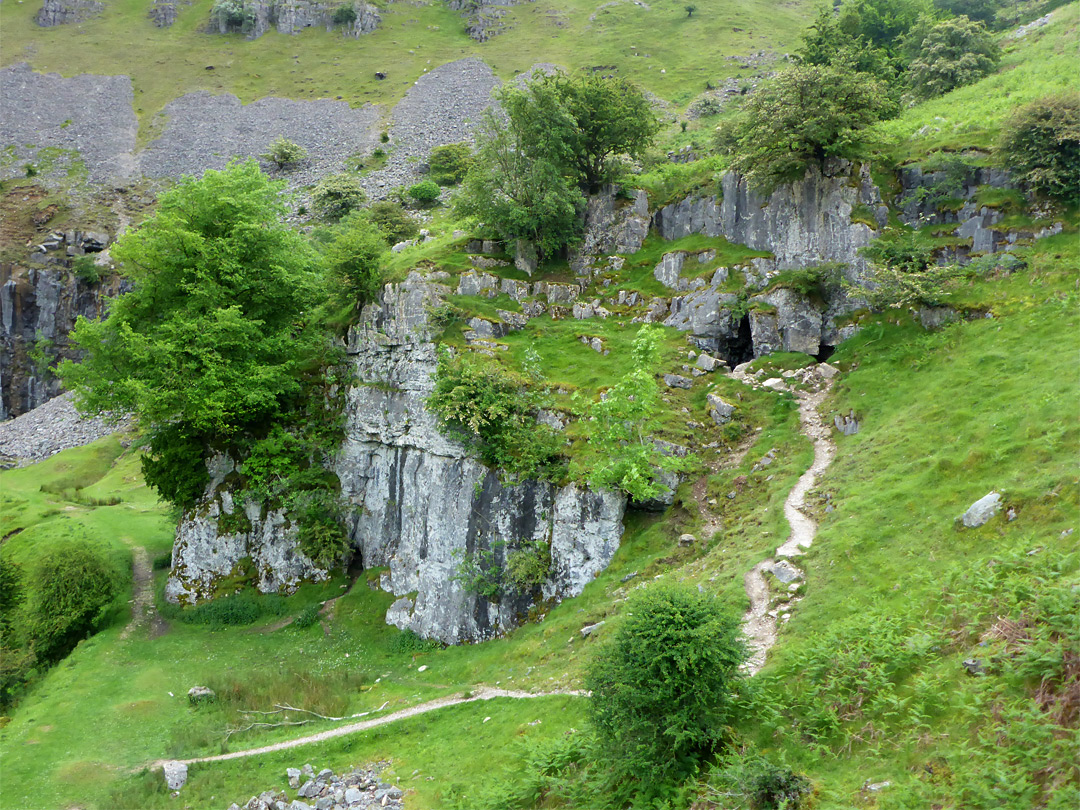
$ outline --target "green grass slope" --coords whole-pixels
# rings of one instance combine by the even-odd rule
[[[103,15],[80,25],[41,29],[32,21],[38,7],[32,2],[0,7],[0,64],[28,61],[34,69],[68,76],[83,73],[131,75],[134,84],[136,112],[144,123],[172,99],[190,91],[232,92],[246,102],[269,95],[298,99],[342,98],[353,105],[396,102],[425,71],[468,55],[483,58],[505,79],[542,61],[570,67],[614,66],[662,97],[682,106],[713,82],[741,73],[739,64],[724,57],[770,50],[782,53],[793,47],[814,6],[804,0],[779,4],[763,0],[701,0],[692,18],[677,4],[604,3],[599,0],[539,0],[507,9],[508,31],[480,45],[465,35],[463,19],[438,0],[387,4],[381,11],[383,21],[377,31],[355,40],[314,28],[291,37],[271,31],[257,40],[205,33],[213,0],[180,3],[178,20],[171,29],[157,29],[149,19],[145,0],[118,0],[106,4]],[[389,73],[385,81],[375,79],[376,70]]]

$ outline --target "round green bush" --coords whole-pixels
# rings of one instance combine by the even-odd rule
[[[439,186],[434,182],[429,180],[419,182],[408,189],[408,196],[418,203],[425,205],[429,205],[435,202],[438,198],[441,191]]]
[[[317,215],[323,219],[335,222],[362,206],[366,199],[366,194],[359,180],[354,176],[346,174],[338,174],[325,177],[316,184],[311,193],[312,208]]]
[[[438,146],[432,150],[428,160],[429,172],[429,179],[441,186],[451,186],[460,183],[464,178],[473,162],[473,155],[471,146],[465,142]]]
[[[1080,93],[1075,92],[1039,99],[1018,110],[1005,125],[999,147],[1002,161],[1035,190],[1052,197],[1067,201],[1080,198]]]
[[[613,772],[647,795],[655,795],[663,786],[677,784],[727,741],[727,727],[735,718],[735,697],[743,679],[739,669],[746,656],[738,618],[725,612],[716,600],[685,586],[657,586],[641,592],[628,603],[625,616],[610,642],[592,659],[585,681],[591,693],[590,716],[599,743]]]

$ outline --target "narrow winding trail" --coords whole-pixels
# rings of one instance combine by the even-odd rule
[[[132,608],[132,618],[119,637],[126,640],[135,630],[147,624],[154,617],[153,592],[153,575],[151,562],[147,550],[140,546],[132,547],[134,598]]]
[[[776,551],[776,558],[791,558],[802,554],[813,543],[817,526],[803,511],[806,496],[833,459],[836,449],[831,437],[831,430],[820,414],[819,407],[827,396],[831,383],[826,381],[815,391],[794,393],[799,404],[799,415],[802,431],[813,443],[814,455],[812,464],[803,474],[789,493],[784,504],[784,514],[791,528],[790,536]],[[770,594],[765,575],[776,563],[776,559],[770,558],[759,563],[745,575],[744,586],[751,606],[743,618],[744,632],[752,653],[745,669],[751,675],[756,674],[764,665],[768,651],[776,641],[777,623],[775,611],[770,612]]]
[[[561,695],[587,696],[587,692],[574,690],[543,692],[534,693],[485,687],[480,687],[467,697],[463,694],[454,695],[425,702],[381,717],[349,724],[303,737],[297,738],[258,748],[218,755],[188,759],[178,761],[185,764],[239,759],[289,749],[370,729],[449,706],[499,698],[526,699]],[[150,768],[160,768],[167,760],[159,760],[150,764]]]

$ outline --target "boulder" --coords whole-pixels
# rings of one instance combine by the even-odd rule
[[[287,778],[290,788],[295,789],[299,788],[299,782],[301,774],[301,770],[294,768],[287,768],[286,773]]]
[[[587,638],[600,628],[605,625],[606,621],[602,621],[582,627],[580,631],[582,638]]]
[[[206,703],[210,703],[216,701],[216,693],[210,688],[203,686],[194,686],[188,692],[188,696],[189,702],[193,705],[198,705]]]
[[[706,397],[710,416],[718,427],[730,421],[736,409],[734,405],[728,403],[715,394],[709,393]]]
[[[168,761],[163,764],[163,770],[164,776],[168,789],[174,791],[179,791],[186,783],[188,776],[188,767],[185,763],[178,761]]]
[[[974,502],[960,518],[962,525],[968,528],[976,528],[985,524],[1000,511],[1002,503],[1002,495],[996,491],[992,491],[975,502]]]
[[[675,374],[664,374],[663,377],[664,382],[670,387],[685,389],[690,389],[693,384],[693,380],[683,376]]]

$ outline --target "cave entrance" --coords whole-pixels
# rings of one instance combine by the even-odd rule
[[[821,344],[819,350],[819,352],[813,357],[819,362],[825,362],[832,356],[835,351],[835,346]]]
[[[721,355],[730,368],[734,369],[738,365],[754,359],[753,342],[749,316],[745,314],[740,321],[736,336],[723,342],[720,348]]]

